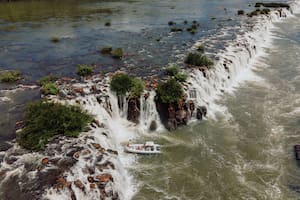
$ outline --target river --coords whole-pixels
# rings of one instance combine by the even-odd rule
[[[246,71],[236,71],[235,83],[226,88],[218,88],[217,97],[208,103],[210,108],[208,118],[200,122],[196,121],[173,132],[160,132],[142,133],[137,140],[152,140],[163,145],[161,156],[130,156],[134,161],[132,166],[126,166],[133,178],[133,200],[168,199],[192,200],[205,199],[255,199],[259,200],[276,199],[300,199],[299,164],[294,160],[293,145],[300,141],[300,97],[300,34],[299,13],[275,24],[270,30],[270,39]],[[162,76],[164,67],[167,63],[174,62],[182,66],[184,57],[197,41],[205,43],[207,54],[217,61],[226,50],[227,45],[249,30],[240,28],[252,20],[245,16],[236,16],[237,10],[242,9],[248,12],[252,11],[255,1],[232,0],[228,1],[207,0],[171,1],[83,1],[79,3],[70,0],[56,5],[48,1],[0,3],[0,69],[16,69],[21,71],[24,78],[21,83],[31,83],[46,75],[53,74],[60,76],[76,77],[76,64],[93,64],[97,72],[107,72],[121,69],[140,76]],[[3,111],[0,115],[1,130],[0,135],[1,145],[6,149],[6,142],[14,139],[14,123],[21,119],[23,109],[26,103],[39,97],[38,91],[15,91],[3,90],[14,86],[1,84],[0,107]],[[105,46],[122,47],[126,53],[125,58],[121,61],[99,54],[98,49]],[[169,20],[177,23],[176,27],[188,28],[195,19],[201,25],[195,36],[185,31],[181,33],[170,33]],[[51,43],[51,37],[59,37],[60,43]],[[112,23],[110,27],[103,25],[108,21]],[[189,21],[186,26],[184,20]]]

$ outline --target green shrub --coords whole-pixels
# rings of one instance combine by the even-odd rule
[[[21,79],[21,75],[19,71],[11,70],[13,71],[4,71],[0,72],[0,82],[5,83],[15,82]]]
[[[197,52],[196,53],[190,52],[192,53],[189,53],[185,61],[186,64],[197,66],[205,66],[209,67],[209,66],[213,65],[213,61],[208,58],[207,56]]]
[[[92,120],[92,116],[83,111],[77,106],[68,106],[57,103],[47,102],[41,101],[37,101],[28,105],[25,111],[24,125],[25,125],[21,132],[17,133],[17,140],[20,145],[25,148],[31,150],[39,150],[44,148],[46,144],[52,140],[56,136],[62,136],[77,137]]]
[[[116,49],[112,51],[111,50],[112,57],[118,59],[122,58],[123,54],[123,49],[122,48],[118,48]]]
[[[51,42],[56,43],[60,42],[60,38],[56,37],[52,37],[51,40]]]
[[[179,73],[175,75],[175,79],[180,82],[185,82],[187,80],[188,76],[188,74],[184,73]]]
[[[134,98],[138,98],[143,94],[145,87],[143,80],[142,80],[138,78],[133,78],[132,81],[132,86],[130,90],[130,96]]]
[[[177,24],[176,23],[172,21],[169,21],[168,24],[170,26]]]
[[[170,32],[182,32],[184,30],[181,28],[173,27],[175,28],[171,28]]]
[[[42,93],[45,95],[57,95],[59,93],[59,89],[55,83],[45,83],[42,87]]]
[[[111,80],[110,85],[111,90],[117,93],[117,95],[124,95],[131,90],[133,84],[132,82],[132,78],[127,74],[123,73],[119,73],[114,75]]]
[[[244,15],[245,13],[245,11],[243,10],[238,10],[237,13],[239,15]]]
[[[197,47],[197,51],[201,53],[204,53],[205,49],[204,45],[202,44]]]
[[[170,76],[174,76],[178,74],[180,70],[180,68],[176,65],[171,65],[167,66],[166,70],[166,74]]]
[[[92,74],[93,70],[93,68],[89,66],[85,65],[78,65],[77,68],[77,74],[80,76],[87,76]]]
[[[100,52],[103,54],[111,54],[112,50],[112,47],[104,47],[100,49]]]
[[[164,82],[162,82],[158,84],[157,91],[158,96],[160,100],[164,103],[177,103],[180,98],[182,98],[183,94],[184,94],[182,86],[173,78],[172,78]]]
[[[268,14],[272,11],[270,9],[266,8],[263,9],[259,12],[262,14]]]
[[[51,75],[43,77],[38,81],[38,83],[41,87],[42,86],[48,83],[53,83],[58,80],[58,77]]]

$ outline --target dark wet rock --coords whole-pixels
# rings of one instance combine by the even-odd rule
[[[151,131],[155,131],[157,128],[157,123],[154,119],[152,122],[151,120],[151,123],[149,127],[150,132]]]
[[[128,107],[127,120],[132,122],[137,123],[139,122],[140,112],[139,107],[140,109],[140,104],[139,99],[135,98],[130,98],[128,102]]]
[[[103,103],[102,102],[101,96],[97,96],[96,99],[99,104]]]
[[[17,157],[13,156],[9,156],[5,158],[6,163],[10,165],[17,161],[19,159]]]
[[[107,149],[107,152],[111,154],[118,155],[118,151],[110,149]]]
[[[264,6],[262,7],[277,8],[285,8],[289,9],[290,8],[289,4],[285,3],[281,3],[271,2],[265,3],[259,2],[255,4],[255,7],[259,7]]]
[[[300,145],[295,145],[294,148],[295,156],[296,160],[300,160]]]
[[[71,196],[70,194],[71,200],[77,200],[75,193],[72,189],[71,191]]]
[[[73,157],[76,152],[81,152],[79,151],[83,150],[83,147],[72,147],[72,149],[68,150],[66,154],[66,156],[71,157]]]
[[[47,165],[49,162],[49,158],[46,157],[42,159],[41,162],[42,165]]]
[[[90,176],[87,177],[88,182],[93,183],[95,182],[94,177]]]
[[[12,145],[6,142],[2,142],[4,143],[0,143],[0,151],[6,151],[12,147]]]
[[[176,112],[176,118],[177,124],[184,124],[186,125],[188,121],[188,112],[184,110],[179,110],[177,111]]]
[[[74,185],[83,191],[84,191],[85,187],[83,183],[79,180],[75,180],[77,181],[74,181]]]
[[[77,161],[77,160],[72,157],[65,157],[60,160],[59,161],[57,164],[59,168],[63,169],[61,170],[66,170],[72,167]]]
[[[96,184],[92,183],[90,183],[90,189],[92,190],[96,189]]]
[[[102,148],[100,144],[96,143],[92,143],[92,145],[95,149],[99,149]]]
[[[105,161],[105,162],[101,164],[97,164],[97,167],[99,171],[103,171],[103,169],[107,169],[112,168],[110,169],[115,169],[115,168],[114,164],[110,161]]]
[[[102,183],[109,183],[107,182],[112,181],[113,183],[113,178],[111,174],[105,173],[107,174],[104,174],[98,175],[94,178],[98,180]]]
[[[197,108],[196,116],[198,120],[202,120],[202,118],[206,116],[207,112],[207,108],[205,106],[201,106]]]
[[[169,119],[167,124],[166,128],[171,131],[176,130],[178,125],[176,119],[172,118],[174,119]]]

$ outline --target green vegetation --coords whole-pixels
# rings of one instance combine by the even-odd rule
[[[243,10],[238,10],[237,13],[239,15],[244,15],[245,13],[245,11]]]
[[[13,31],[17,29],[17,26],[13,25],[9,25],[9,26],[0,27],[0,31]]]
[[[170,26],[177,24],[176,23],[172,21],[169,21],[168,24]]]
[[[170,32],[182,32],[184,30],[181,28],[180,28],[175,27],[171,28]]]
[[[62,136],[77,137],[85,128],[92,120],[92,116],[83,111],[77,106],[68,106],[57,103],[47,102],[41,101],[37,101],[28,105],[25,112],[25,116],[24,123],[25,127],[17,135],[17,140],[20,145],[25,148],[31,150],[39,150],[43,149],[48,142],[51,142],[55,136]]]
[[[133,98],[137,98],[141,96],[144,91],[145,85],[143,81],[139,78],[130,77],[128,74],[122,73],[118,73],[120,74],[115,74],[112,78],[111,82],[110,83],[110,87],[112,91],[116,92],[117,95],[120,96],[126,95],[126,93],[129,93],[129,96]]]
[[[165,82],[162,82],[158,84],[157,90],[157,94],[160,100],[164,103],[177,103],[182,97],[184,93],[181,84],[177,82],[174,78],[171,78]]]
[[[201,53],[204,53],[205,49],[205,46],[202,44],[197,47],[197,51]]]
[[[174,76],[177,81],[181,82],[185,82],[187,80],[188,76],[188,74],[184,73],[179,73]]]
[[[111,51],[112,57],[118,59],[122,58],[123,56],[123,49],[122,48],[118,48],[116,49]]]
[[[100,49],[101,54],[111,54],[112,50],[112,47],[104,47]]]
[[[41,87],[42,86],[48,83],[53,83],[58,80],[58,77],[51,75],[43,77],[38,81],[38,83]]]
[[[105,25],[106,26],[111,26],[111,23],[110,22],[106,22]]]
[[[8,83],[15,82],[21,79],[21,73],[18,71],[14,70],[8,71],[9,70],[0,72],[0,82],[4,83]]]
[[[210,59],[205,55],[201,53],[197,52],[193,52],[189,53],[185,61],[186,64],[197,66],[205,66],[209,67],[213,65],[214,64],[212,60]]]
[[[42,89],[41,90],[44,95],[57,95],[59,93],[59,89],[57,85],[54,83],[45,83],[42,87]]]
[[[77,67],[77,71],[76,73],[80,76],[87,76],[92,74],[93,72],[93,68],[91,66],[85,65],[78,65]]]
[[[279,3],[271,2],[267,3],[267,2],[265,3],[259,2],[255,4],[255,7],[261,7],[261,6],[273,8],[285,8],[289,9],[290,7],[288,3]]]
[[[198,25],[196,21],[193,21],[193,25],[192,23],[191,27],[187,28],[187,31],[191,33],[192,34],[198,33],[197,32],[197,31],[199,24]]]
[[[261,14],[267,15],[268,14],[272,11],[271,10],[267,8],[263,8],[265,9],[260,10],[262,9],[256,9],[255,11],[251,11],[253,12],[246,14],[250,17],[257,16]]]
[[[180,70],[179,66],[175,65],[168,65],[166,68],[166,74],[171,77],[180,82],[185,82],[188,77],[188,75],[186,73],[182,72],[180,72]]]
[[[91,15],[95,14],[102,13],[110,14],[119,10],[114,8],[94,7],[89,7],[83,6],[83,1],[71,0],[58,1],[36,0],[31,1],[10,1],[4,2],[0,4],[0,18],[6,21],[14,22],[35,21],[41,21],[50,18],[60,18],[62,17],[79,18],[82,16]]]
[[[60,38],[56,37],[52,37],[51,40],[51,42],[56,43],[60,42]]]
[[[130,90],[130,97],[135,98],[139,98],[143,93],[145,88],[145,84],[144,84],[143,80],[142,80],[139,78],[132,78],[132,86]]]
[[[179,73],[180,70],[178,66],[176,65],[168,65],[166,68],[166,74],[170,76],[174,76]]]
[[[127,74],[123,73],[119,73],[114,75],[111,80],[110,85],[111,90],[117,93],[117,95],[124,95],[131,90],[132,86],[132,78]]]

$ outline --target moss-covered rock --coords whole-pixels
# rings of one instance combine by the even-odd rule
[[[42,87],[41,92],[45,95],[57,95],[59,93],[59,89],[57,85],[54,83],[45,83]]]
[[[21,73],[19,71],[13,70],[10,71],[8,70],[4,71],[1,71],[0,74],[0,82],[5,83],[10,83],[15,82],[21,79]]]
[[[123,49],[122,48],[118,48],[116,49],[111,51],[111,54],[113,58],[118,59],[122,58],[124,53],[123,54]]]
[[[77,67],[77,71],[76,73],[80,76],[87,76],[92,74],[93,72],[93,68],[91,66],[85,65],[78,65]]]

